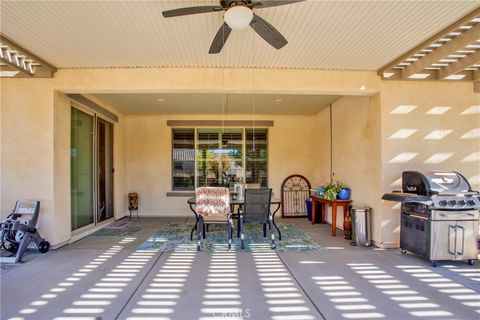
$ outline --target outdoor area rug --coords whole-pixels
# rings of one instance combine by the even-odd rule
[[[120,220],[106,226],[90,235],[91,236],[130,236],[134,234],[141,229],[141,224],[138,222]]]
[[[123,229],[129,226],[129,221],[119,220],[120,221],[116,221],[104,227],[104,228],[109,229]]]
[[[170,252],[177,251],[192,251],[196,250],[195,231],[194,241],[189,240],[192,224],[169,223],[163,226],[145,242],[137,248],[137,250],[156,251]],[[276,251],[281,252],[295,252],[318,251],[324,250],[320,245],[294,225],[290,223],[285,224],[281,223],[278,226],[282,234],[282,240],[278,240],[278,235],[275,231],[276,245]],[[234,231],[234,235],[232,247],[231,251],[244,252],[271,251],[269,229],[267,227],[267,237],[263,238],[262,226],[259,224],[245,224],[245,249],[240,249],[240,239],[236,237],[236,228]],[[227,233],[225,225],[210,225],[210,228],[206,235],[206,239],[202,239],[201,251],[211,252],[227,250]]]

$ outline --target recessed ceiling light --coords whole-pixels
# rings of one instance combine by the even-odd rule
[[[166,102],[166,99],[160,98],[156,100],[158,101],[156,102],[162,103]]]
[[[275,103],[282,103],[283,101],[283,99],[277,99],[276,98]]]
[[[389,78],[395,74],[392,72],[384,72],[383,75],[384,78]]]

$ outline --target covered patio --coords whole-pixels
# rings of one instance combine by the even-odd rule
[[[263,319],[286,320],[315,319],[475,319],[480,317],[480,270],[477,257],[471,262],[442,260],[435,269],[430,260],[400,249],[402,206],[397,202],[381,200],[385,193],[402,190],[402,172],[461,172],[472,188],[463,192],[478,203],[480,186],[480,4],[476,1],[247,1],[33,1],[1,1],[0,95],[0,208],[3,222],[19,199],[41,201],[36,229],[51,246],[49,253],[39,254],[32,244],[20,264],[1,264],[1,319],[131,319]],[[228,188],[234,202],[247,185],[271,190],[275,225],[262,236],[262,225],[246,225],[246,247],[242,249],[235,229],[231,251],[227,249],[227,234],[224,226],[210,226],[198,252],[194,217],[189,201],[200,187]],[[316,194],[320,187],[337,183],[352,190],[347,206],[371,209],[371,247],[352,246],[344,233],[344,211],[327,206],[323,214],[327,224],[307,220],[305,198],[294,198],[296,209],[286,214],[285,180],[293,175],[308,179],[307,194]],[[245,30],[230,30],[225,16],[230,6],[244,6],[254,15]],[[192,16],[177,8],[201,6]],[[138,207],[128,202],[132,194],[138,195]],[[272,249],[269,231],[273,231],[276,247]],[[469,249],[475,250],[477,244],[470,240]]]
[[[458,262],[446,263],[437,268],[432,268],[430,263],[412,254],[402,255],[399,250],[352,247],[341,231],[335,239],[329,235],[329,225],[313,226],[302,220],[296,219],[292,222],[323,247],[321,251],[293,252],[272,251],[266,241],[251,252],[226,251],[224,243],[208,252],[197,252],[193,243],[186,242],[169,252],[137,249],[158,229],[170,223],[192,223],[178,218],[142,218],[139,223],[143,227],[132,236],[89,236],[71,245],[38,257],[22,265],[2,271],[2,287],[2,319],[244,319],[415,319],[423,316],[432,319],[474,319],[478,317],[480,269]],[[28,285],[18,286],[27,279]],[[279,223],[291,223],[290,219]]]

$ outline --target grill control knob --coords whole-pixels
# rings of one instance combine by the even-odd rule
[[[455,206],[457,204],[456,200],[451,200],[447,203],[451,206]]]
[[[467,204],[472,206],[475,205],[475,201],[473,200],[469,200],[468,199]]]
[[[458,203],[459,206],[464,206],[466,204],[465,200],[459,200]]]
[[[447,205],[447,201],[446,200],[442,200],[439,202],[440,206],[446,206]]]

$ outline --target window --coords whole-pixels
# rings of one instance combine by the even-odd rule
[[[233,187],[233,183],[257,183],[264,187],[268,186],[268,148],[267,129],[246,129],[238,128],[212,129],[201,128],[197,129],[172,129],[173,145],[173,178],[173,191],[192,191],[197,186],[224,186]]]
[[[172,172],[173,190],[193,190],[195,185],[195,161],[194,148],[195,134],[194,129],[174,129],[172,137]]]
[[[246,183],[259,183],[263,187],[267,187],[268,175],[268,166],[267,129],[246,129]]]

